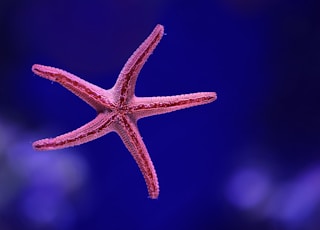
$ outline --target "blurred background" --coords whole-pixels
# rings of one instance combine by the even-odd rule
[[[51,1],[1,0],[0,5],[0,230],[131,229],[203,229],[320,230],[320,57],[320,1],[302,0],[219,0],[215,1],[149,0],[88,1],[60,0]],[[60,85],[41,78],[31,72],[31,66],[36,63],[61,68],[106,89],[112,87],[124,63],[158,23],[164,25],[166,34],[138,77],[136,96],[160,96],[205,91],[217,91],[218,100],[210,104],[159,116],[142,119],[138,125],[158,174],[161,192],[158,200],[149,199],[143,178],[135,162],[117,135],[112,133],[87,144],[59,151],[37,152],[32,149],[31,142],[47,137],[53,137],[74,129],[94,118],[95,111]]]

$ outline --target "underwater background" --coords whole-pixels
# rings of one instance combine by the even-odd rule
[[[214,1],[150,0],[86,1],[64,0],[47,1],[1,0],[0,7],[0,230],[131,229],[181,229],[312,230],[320,229],[320,2],[315,0],[218,0]],[[95,110],[60,85],[36,76],[31,70],[32,64],[43,64],[63,69],[106,89],[112,87],[122,67],[133,52],[149,34],[157,23],[164,25],[166,34],[139,74],[136,89],[136,96],[161,96],[206,91],[217,91],[218,99],[214,103],[144,119],[138,122],[139,128],[157,171],[160,185],[160,197],[156,200],[149,200],[145,183],[138,167],[118,136],[112,133],[89,143],[64,150],[37,152],[32,149],[32,142],[47,137],[54,137],[77,128],[95,117]]]

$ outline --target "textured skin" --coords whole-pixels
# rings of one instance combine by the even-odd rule
[[[137,163],[144,177],[150,198],[155,199],[159,196],[159,186],[156,172],[148,152],[137,127],[137,121],[141,118],[170,112],[190,107],[209,103],[216,100],[216,93],[212,92],[205,92],[163,97],[136,97],[134,93],[136,81],[139,73],[144,64],[162,38],[164,31],[163,25],[157,25],[147,39],[138,48],[129,59],[121,71],[115,84],[111,89],[105,90],[63,70],[52,67],[35,64],[32,68],[33,73],[45,78],[59,83],[79,97],[95,109],[98,113],[96,118],[79,128],[75,130],[59,136],[40,140],[33,143],[34,150],[55,150],[82,144],[93,140],[113,131],[119,135],[127,148]]]

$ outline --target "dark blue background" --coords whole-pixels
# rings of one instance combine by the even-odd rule
[[[53,154],[57,159],[65,154],[81,159],[87,169],[81,186],[71,193],[62,194],[62,199],[69,207],[51,211],[59,214],[59,218],[32,218],[19,206],[29,195],[30,186],[28,181],[20,177],[19,187],[5,207],[0,205],[0,229],[318,229],[320,204],[320,136],[320,5],[318,1],[305,0],[287,1],[248,0],[192,1],[129,0],[109,1],[77,1],[73,0],[37,1],[16,1],[2,0],[0,4],[0,94],[1,138],[12,140],[0,150],[6,154],[1,163],[0,175],[8,166],[5,159],[10,157],[11,148],[24,141],[24,147],[19,149],[19,154],[30,154],[34,157]],[[144,180],[137,166],[118,136],[114,132],[92,142],[68,150],[49,152],[33,152],[31,143],[37,139],[56,136],[76,128],[95,117],[95,111],[61,86],[38,77],[31,72],[31,66],[36,63],[61,68],[106,89],[112,87],[124,63],[158,23],[164,25],[166,34],[142,70],[137,83],[136,96],[160,96],[214,90],[218,95],[217,101],[210,104],[159,116],[139,120],[139,128],[157,171],[160,184],[160,196],[158,200],[148,199]],[[36,216],[47,209],[38,195],[27,206]],[[38,192],[49,200],[52,189],[41,184]],[[13,182],[2,176],[0,191],[7,191]]]

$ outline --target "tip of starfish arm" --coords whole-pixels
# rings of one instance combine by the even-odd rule
[[[203,98],[203,103],[201,104],[205,104],[210,103],[216,100],[217,98],[217,93],[215,92],[202,92],[197,94],[200,94]]]
[[[155,193],[149,194],[148,198],[153,199],[158,199],[159,195],[159,191],[158,193]]]
[[[217,93],[216,92],[212,92],[211,95],[211,101],[215,101],[217,98]]]
[[[44,66],[38,64],[34,64],[32,67],[32,71],[37,74],[37,73],[42,72],[42,70]]]
[[[160,191],[159,186],[157,179],[155,179],[157,180],[152,182],[154,183],[150,184],[147,183],[148,194],[149,194],[148,198],[153,199],[158,199]]]
[[[32,146],[34,150],[38,150],[39,151],[44,150],[43,147],[43,141],[36,141],[32,143]]]
[[[164,31],[164,26],[160,24],[157,24],[156,27],[157,30]]]
[[[46,66],[41,65],[37,64],[34,64],[32,67],[32,69],[33,73],[34,73],[39,76],[43,77],[47,76],[46,75],[45,76],[46,72],[48,72],[48,67]]]
[[[39,76],[55,81],[55,75],[60,73],[63,72],[63,71],[53,67],[41,65],[39,64],[34,64],[32,67],[32,72]]]
[[[50,139],[46,138],[47,139],[44,139],[33,142],[32,146],[34,150],[41,151],[52,150],[57,149],[51,144]]]

